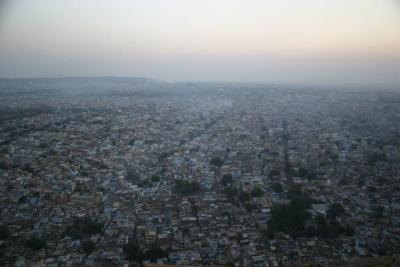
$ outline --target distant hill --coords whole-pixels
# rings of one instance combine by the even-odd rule
[[[65,92],[78,93],[93,91],[102,91],[122,87],[132,87],[134,86],[139,87],[154,85],[163,83],[150,78],[140,77],[61,77],[59,78],[34,78],[12,79],[0,79],[0,95],[18,94],[25,93],[32,93],[36,94],[45,93],[55,93],[50,91],[56,90]]]

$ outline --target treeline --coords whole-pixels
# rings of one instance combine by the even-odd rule
[[[175,193],[183,195],[191,195],[196,193],[200,191],[200,186],[198,182],[194,181],[189,181],[177,180],[175,183],[173,190]]]
[[[123,250],[128,259],[128,260],[133,261],[140,263],[145,260],[150,260],[148,261],[154,262],[158,259],[168,257],[168,252],[156,245],[146,250],[141,249],[139,245],[138,244],[133,242],[129,242],[128,244],[124,245]]]
[[[317,236],[323,238],[334,238],[343,235],[352,236],[354,233],[354,228],[350,225],[342,225],[338,223],[336,219],[337,217],[345,214],[344,208],[339,203],[331,204],[328,210],[326,218],[321,215],[317,215],[314,220],[311,219],[311,215],[308,211],[312,204],[317,204],[318,202],[302,192],[301,188],[295,187],[288,191],[288,198],[290,199],[290,203],[285,205],[276,205],[271,210],[272,219],[268,223],[268,228],[265,233],[267,237],[271,239],[275,237],[277,233],[282,232],[295,238],[302,237],[310,237]],[[305,227],[306,220],[310,222],[311,226]]]
[[[68,236],[75,240],[82,239],[86,237],[89,237],[94,234],[100,234],[103,228],[103,224],[92,220],[92,219],[88,218],[84,218],[82,219],[76,219],[72,225],[68,226],[63,234],[63,236]]]

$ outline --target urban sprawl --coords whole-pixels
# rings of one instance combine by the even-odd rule
[[[260,267],[299,266],[335,266],[357,260],[395,257],[400,250],[400,92],[386,90],[358,90],[265,85],[195,83],[161,83],[146,78],[60,79],[0,80],[0,266],[136,266],[154,264],[209,266],[256,266]]]

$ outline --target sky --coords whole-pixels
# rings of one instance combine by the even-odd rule
[[[281,82],[288,83],[319,83],[330,84],[343,83],[400,85],[400,1],[392,0],[176,0],[0,0],[0,78],[25,77],[106,76],[132,76],[149,77],[169,81]]]

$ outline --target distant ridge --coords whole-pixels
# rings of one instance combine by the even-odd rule
[[[124,76],[68,76],[66,77],[35,77],[13,78],[0,78],[0,80],[6,80],[11,81],[9,80],[28,81],[76,81],[83,82],[81,81],[108,82],[119,82],[123,81],[124,82],[162,82],[160,81],[152,78],[146,77]]]
[[[15,78],[0,78],[0,95],[5,95],[19,93],[73,93],[103,92],[117,88],[147,88],[160,87],[158,86],[164,83],[151,78],[141,77],[125,77],[104,76],[100,77],[53,77]]]
[[[67,76],[63,77],[34,77],[12,78],[0,78],[0,90],[8,90],[12,91],[21,90],[55,90],[60,89],[64,90],[91,89],[100,89],[99,87],[107,86],[111,89],[115,89],[116,87],[141,86],[148,88],[156,84],[157,88],[161,87],[170,89],[177,87],[204,89],[214,88],[231,87],[244,89],[248,88],[269,89],[290,90],[297,91],[301,90],[320,91],[341,91],[345,92],[372,91],[400,91],[400,86],[392,85],[394,86],[379,84],[380,83],[366,85],[358,84],[316,84],[298,83],[264,82],[243,82],[191,81],[166,81],[148,77],[124,76]]]

